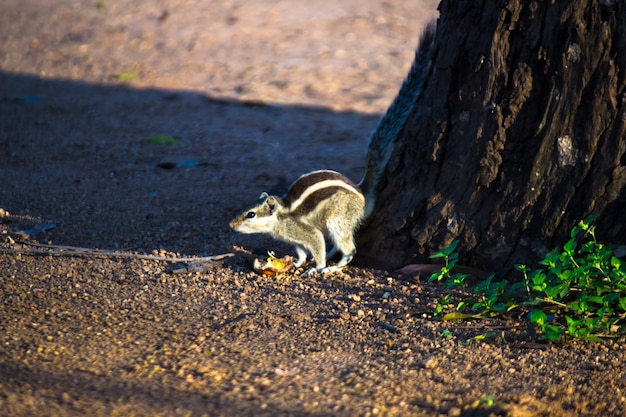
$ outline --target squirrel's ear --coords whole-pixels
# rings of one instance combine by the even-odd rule
[[[272,215],[276,207],[277,203],[276,198],[272,196],[268,196],[265,202],[268,206],[270,210],[270,215]]]
[[[259,197],[259,200],[263,200],[268,198],[269,196],[270,195],[266,192],[262,192]]]

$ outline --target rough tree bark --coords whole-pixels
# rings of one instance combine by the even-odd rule
[[[380,187],[375,213],[358,237],[359,256],[371,264],[393,269],[408,263],[428,261],[428,255],[459,238],[461,262],[490,271],[508,272],[514,263],[533,264],[548,250],[566,241],[571,226],[592,213],[598,214],[598,234],[605,243],[626,243],[626,5],[618,0],[542,0],[470,1],[442,0],[432,68],[423,94],[418,98],[403,132],[398,138]]]

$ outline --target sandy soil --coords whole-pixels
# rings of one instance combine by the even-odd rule
[[[299,173],[329,167],[358,180],[362,172],[368,134],[393,97],[409,65],[421,26],[436,13],[436,2],[365,2],[353,0],[294,2],[75,0],[3,0],[0,6],[0,247],[11,251],[42,249],[21,242],[19,231],[42,227],[26,235],[28,242],[104,249],[181,258],[237,253],[202,272],[172,272],[180,263],[114,256],[55,256],[0,252],[0,416],[139,415],[288,415],[305,416],[398,415],[621,416],[626,414],[625,346],[623,342],[545,344],[532,334],[524,320],[446,323],[432,316],[433,306],[445,290],[423,278],[353,267],[329,276],[263,277],[251,271],[249,256],[234,247],[262,256],[268,249],[287,254],[290,248],[261,236],[241,236],[228,229],[228,220],[265,190],[281,192]],[[492,336],[481,342],[474,338],[489,332]]]

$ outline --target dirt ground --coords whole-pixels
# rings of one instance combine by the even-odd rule
[[[436,13],[436,2],[334,0],[290,1],[94,0],[3,0],[0,6],[0,248],[7,250],[48,250],[19,241],[181,258],[236,253],[204,271],[172,271],[182,263],[128,257],[74,253],[67,257],[0,251],[0,415],[13,416],[192,416],[353,416],[395,415],[428,416],[622,416],[626,414],[625,346],[623,342],[545,344],[531,333],[525,321],[442,322],[432,314],[435,301],[446,291],[423,278],[354,267],[326,276],[265,277],[251,271],[249,251],[261,258],[270,249],[282,256],[291,249],[262,236],[242,236],[228,229],[228,221],[264,190],[280,192],[297,176],[312,169],[332,168],[358,180],[362,172],[368,134],[391,101],[408,68],[421,26]]]

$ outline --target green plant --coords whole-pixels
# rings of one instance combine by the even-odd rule
[[[440,337],[447,339],[452,339],[453,337],[452,333],[448,329],[444,329],[440,334]]]
[[[443,319],[456,319],[486,317],[508,314],[526,314],[530,322],[549,340],[560,340],[563,335],[585,340],[600,341],[605,337],[626,332],[626,264],[615,255],[612,248],[597,241],[592,223],[596,216],[590,216],[573,228],[569,239],[561,249],[557,248],[546,255],[536,270],[523,265],[514,266],[523,275],[520,282],[509,282],[505,280],[498,280],[492,275],[475,285],[472,296],[458,301],[451,296],[445,298],[445,305],[440,301],[435,311],[438,315],[454,306],[454,311],[445,314]],[[445,281],[448,287],[460,286],[465,287],[465,277],[461,280],[453,278],[452,269],[459,258],[455,251],[458,241],[436,253],[433,257],[444,258],[445,264],[441,271],[432,275],[431,280]]]
[[[168,135],[160,134],[156,134],[149,137],[142,139],[142,142],[151,144],[160,145],[172,146],[174,147],[181,146],[182,140],[176,137]]]
[[[484,332],[486,333],[479,334],[474,336],[468,340],[469,345],[470,344],[474,343],[481,342],[488,339],[494,339],[498,337],[498,334],[495,332]]]
[[[440,270],[432,274],[429,279],[429,282],[436,281],[445,281],[447,288],[458,287],[464,287],[466,278],[469,277],[469,274],[457,273],[452,274],[452,270],[458,261],[459,256],[455,251],[460,241],[455,240],[447,247],[436,252],[430,256],[433,259],[441,258],[444,260],[444,264]]]
[[[492,394],[481,398],[479,401],[480,404],[484,404],[488,407],[493,407],[494,403],[495,398],[496,400],[496,395],[494,395]]]
[[[123,72],[119,74],[118,75],[117,79],[119,83],[120,82],[124,83],[131,82],[136,80],[140,77],[137,73],[131,72]]]

